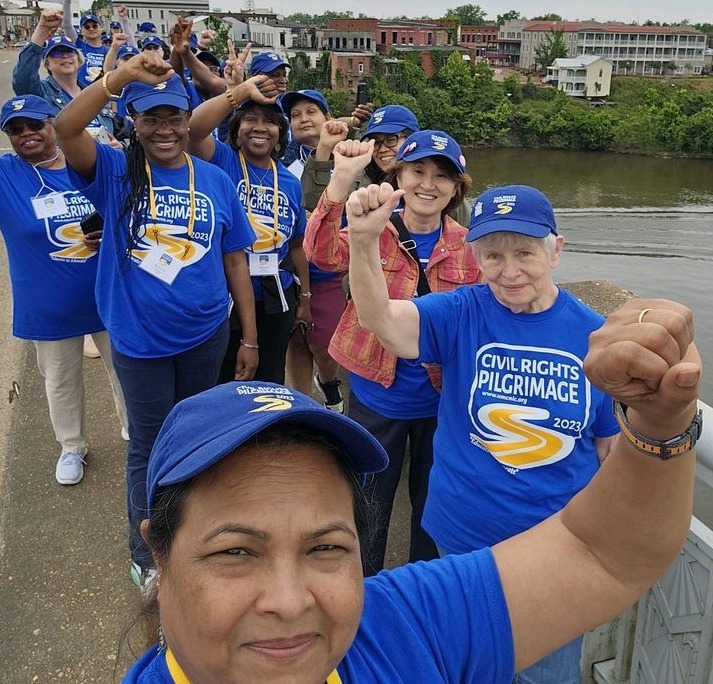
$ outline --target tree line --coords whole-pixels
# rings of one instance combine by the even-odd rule
[[[370,99],[375,105],[402,104],[413,110],[424,128],[445,130],[465,146],[515,146],[584,150],[602,150],[623,152],[713,155],[713,90],[701,89],[709,80],[653,79],[634,77],[613,78],[609,106],[595,107],[550,88],[540,87],[531,82],[520,84],[514,74],[501,82],[494,80],[494,72],[485,62],[469,63],[458,53],[431,51],[437,70],[436,77],[428,79],[422,68],[417,54],[410,54],[396,63],[377,56],[373,58],[373,76],[367,80]],[[299,54],[291,60],[290,88],[315,88],[324,91],[335,116],[349,115],[354,105],[354,95],[350,90],[330,90],[329,56],[325,52],[315,68],[310,68],[307,55]]]

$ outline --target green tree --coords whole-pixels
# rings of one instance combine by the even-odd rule
[[[210,51],[219,59],[223,59],[227,58],[228,54],[227,42],[230,37],[230,26],[219,18],[215,16],[208,15],[204,21],[206,28],[211,29],[215,31],[215,38]]]
[[[513,9],[501,15],[497,15],[496,23],[501,26],[507,21],[515,21],[523,18],[520,12]]]
[[[560,29],[551,29],[542,42],[535,46],[535,67],[540,66],[543,71],[554,62],[554,59],[567,57],[568,51],[564,38],[564,31]]]
[[[558,22],[562,22],[563,18],[559,15],[555,13],[548,13],[543,15],[537,16],[532,18],[531,21],[539,21]]]
[[[481,25],[485,23],[486,13],[479,5],[467,4],[453,8],[447,9],[443,18],[454,21],[459,25]]]

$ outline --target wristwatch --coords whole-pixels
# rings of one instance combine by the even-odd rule
[[[655,440],[646,437],[634,429],[626,415],[627,405],[614,400],[614,412],[623,434],[636,449],[645,454],[665,461],[681,455],[693,449],[702,432],[703,418],[702,410],[698,410],[688,428],[682,433],[665,441]]]

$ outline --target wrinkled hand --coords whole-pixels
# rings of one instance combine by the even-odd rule
[[[694,324],[692,312],[683,305],[669,300],[635,299],[628,302],[612,314],[601,328],[590,335],[589,350],[584,362],[584,370],[591,382],[612,397],[633,409],[650,424],[658,427],[663,435],[676,435],[690,421],[692,406],[696,402],[701,374],[701,360],[694,343]]]
[[[274,103],[279,93],[274,81],[264,74],[260,74],[245,81],[244,85],[248,90],[244,93],[245,99],[249,99],[262,104],[270,104]]]
[[[367,141],[347,140],[340,142],[335,146],[333,151],[334,159],[334,173],[347,173],[351,175],[356,179],[371,161],[373,155],[374,145],[374,141],[371,139]]]
[[[396,190],[387,182],[380,185],[374,184],[360,188],[352,193],[346,203],[346,211],[350,241],[362,238],[377,239],[384,229],[391,215],[398,205],[404,193],[404,190]]]
[[[228,56],[224,69],[224,78],[228,85],[232,87],[239,85],[244,81],[244,66],[253,43],[248,42],[240,55],[236,55],[233,40],[227,40]]]
[[[259,357],[258,350],[245,347],[241,345],[238,349],[236,360],[235,375],[233,379],[243,381],[252,380],[256,372],[259,361]]]
[[[358,122],[354,127],[359,127],[368,121],[373,113],[374,109],[373,103],[363,103],[365,104],[360,104],[353,110],[351,114],[352,118]]]
[[[128,18],[128,10],[126,6],[122,4],[117,7],[117,13],[120,18]]]
[[[89,249],[93,251],[98,251],[100,247],[101,240],[103,232],[102,230],[98,230],[90,233],[85,234],[83,238],[83,244]]]

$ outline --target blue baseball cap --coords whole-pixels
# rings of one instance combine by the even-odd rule
[[[128,57],[132,57],[141,53],[134,45],[124,44],[117,52],[117,61]]]
[[[138,27],[138,31],[143,32],[156,32],[156,25],[151,22],[142,22]]]
[[[46,58],[51,51],[56,48],[62,48],[66,50],[70,50],[80,54],[80,50],[75,43],[63,35],[53,35],[46,43],[43,52],[43,59]]]
[[[119,21],[113,20],[115,21],[111,21],[109,25],[110,29],[119,29],[121,28],[121,24]]]
[[[97,15],[91,14],[86,14],[81,17],[80,22],[80,26],[82,26],[89,21],[91,21],[101,26],[101,22]]]
[[[141,46],[142,52],[148,45],[156,45],[159,49],[163,50],[164,46],[164,43],[160,37],[153,35],[145,37],[142,41]]]
[[[410,162],[429,157],[443,157],[450,161],[459,173],[465,173],[466,167],[466,160],[458,143],[450,136],[443,131],[435,130],[423,130],[412,134],[406,139],[396,155],[396,161]]]
[[[388,464],[388,456],[379,442],[363,427],[348,417],[329,410],[311,398],[293,389],[267,382],[252,381],[226,383],[179,402],[168,415],[156,439],[149,460],[147,474],[147,501],[150,509],[160,488],[186,481],[205,471],[270,426],[287,421],[324,431],[334,439],[344,453],[348,463],[359,476],[384,470]]]
[[[399,105],[387,105],[376,110],[370,117],[366,130],[360,138],[363,140],[374,134],[392,134],[399,133],[405,130],[416,131],[420,131],[420,126],[414,113],[406,107]]]
[[[281,96],[279,103],[288,119],[292,108],[299,100],[308,100],[318,105],[325,114],[330,114],[329,104],[323,94],[316,90],[304,89],[297,91],[290,91]]]
[[[123,98],[127,108],[130,104],[136,112],[142,113],[158,106],[173,106],[186,111],[190,110],[189,98],[180,76],[175,74],[167,80],[156,85],[152,85],[137,81],[133,82],[126,86]]]
[[[510,185],[490,189],[481,194],[473,205],[467,241],[472,241],[494,232],[513,232],[536,238],[543,238],[550,234],[558,235],[553,209],[545,194],[532,187],[523,185]]]
[[[0,128],[4,130],[7,123],[13,119],[19,117],[38,120],[44,120],[55,116],[56,111],[47,101],[40,97],[30,94],[12,98],[3,104],[0,115]]]
[[[267,74],[283,66],[290,68],[290,64],[281,57],[276,52],[264,52],[256,55],[252,60],[250,66],[250,74],[253,76],[264,73]]]
[[[102,32],[101,37],[101,41],[104,42],[111,42],[113,39],[110,35],[105,32]]]

